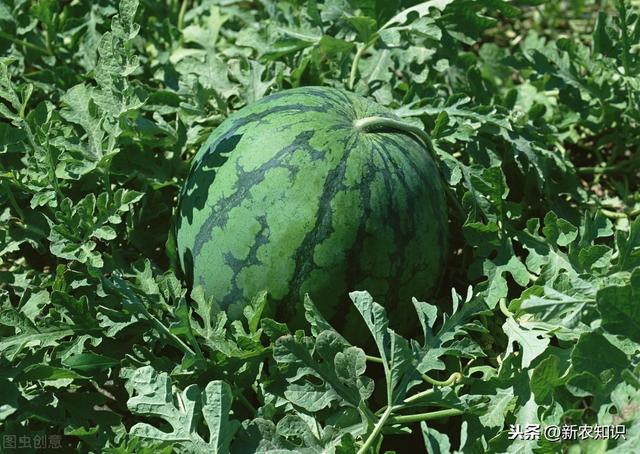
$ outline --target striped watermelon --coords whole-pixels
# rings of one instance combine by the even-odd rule
[[[397,129],[368,129],[354,126],[354,120],[375,116],[395,118],[389,110],[355,94],[331,88],[305,87],[285,91],[269,96],[236,112],[217,127],[195,157],[181,197],[177,220],[176,239],[181,265],[191,285],[199,285],[234,319],[241,315],[243,307],[261,290],[268,290],[270,299],[277,302],[278,317],[297,327],[303,325],[302,299],[307,292],[325,316],[338,324],[350,323],[354,314],[348,301],[348,291],[367,290],[386,306],[393,322],[403,324],[416,317],[410,307],[411,297],[426,298],[438,283],[445,257],[447,234],[447,216],[445,195],[436,165],[422,142],[415,136]],[[392,309],[399,304],[403,310]]]

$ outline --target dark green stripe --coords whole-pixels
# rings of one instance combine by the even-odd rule
[[[218,200],[212,208],[208,217],[202,224],[195,238],[193,246],[193,253],[194,257],[198,256],[204,244],[211,240],[211,236],[212,230],[216,227],[224,227],[228,219],[230,210],[234,208],[244,200],[250,196],[251,189],[263,181],[267,172],[271,169],[279,167],[287,167],[292,172],[297,173],[298,168],[285,162],[293,152],[302,149],[306,150],[312,148],[309,144],[309,141],[314,134],[314,130],[306,130],[299,133],[291,144],[281,150],[271,159],[256,169],[249,171],[243,171],[236,160],[236,171],[238,178],[235,192],[227,197]]]
[[[286,299],[290,301],[298,300],[303,295],[299,295],[300,289],[304,281],[316,267],[313,258],[315,247],[330,236],[333,231],[332,220],[331,202],[337,193],[345,189],[344,178],[350,155],[354,148],[355,134],[348,136],[344,142],[344,151],[342,157],[337,166],[330,170],[326,176],[315,217],[315,223],[311,230],[307,232],[295,254],[295,267],[293,280],[289,285],[290,292]]]
[[[361,221],[358,227],[353,245],[347,253],[346,284],[345,291],[357,290],[357,287],[362,278],[361,260],[365,241],[369,234],[366,230],[366,222],[371,216],[372,211],[371,198],[371,183],[376,177],[377,170],[371,160],[367,160],[365,164],[362,178],[357,188],[362,205]],[[342,316],[346,317],[347,311],[343,311]]]

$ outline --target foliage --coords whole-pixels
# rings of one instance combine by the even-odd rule
[[[4,435],[63,435],[64,448],[86,452],[382,452],[418,439],[431,452],[557,452],[573,444],[575,449],[628,452],[640,443],[640,337],[640,196],[638,190],[640,23],[637,7],[626,1],[432,0],[420,3],[405,0],[245,1],[240,0],[80,2],[0,0],[0,432]],[[350,294],[368,328],[375,347],[350,345],[314,307],[322,301],[304,301],[308,330],[294,332],[265,313],[265,295],[258,295],[234,323],[197,288],[187,289],[177,269],[170,220],[192,156],[213,128],[238,108],[281,89],[309,85],[349,88],[392,109],[430,134],[450,191],[451,256],[441,290],[428,302],[412,301],[423,331],[410,338],[398,335],[388,323],[386,311],[364,291]],[[508,439],[511,424],[625,424],[627,440],[551,442]]]

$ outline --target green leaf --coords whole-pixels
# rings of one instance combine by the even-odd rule
[[[196,43],[205,49],[214,50],[220,33],[220,29],[226,20],[227,16],[222,15],[219,6],[211,6],[209,9],[208,14],[202,16],[202,25],[198,24],[192,24],[184,28],[182,32],[185,42],[190,43]]]
[[[62,360],[64,365],[72,369],[84,371],[86,370],[101,369],[107,369],[115,366],[119,364],[119,360],[102,355],[91,353],[83,353],[70,356]]]
[[[625,234],[624,232],[620,231],[616,232],[616,243],[619,253],[618,252],[617,268],[620,270],[630,270],[636,267],[640,266],[640,217],[636,217],[634,221],[630,226],[629,232]]]
[[[24,131],[5,123],[0,123],[0,150],[5,150],[8,145],[16,144],[26,139],[26,135]]]
[[[385,23],[381,29],[385,29],[390,27],[405,24],[412,16],[422,17],[428,14],[432,8],[438,10],[443,10],[448,5],[454,1],[452,0],[430,0],[418,4],[402,11],[394,16]]]
[[[384,308],[378,304],[374,302],[370,294],[365,291],[359,292],[351,292],[349,296],[363,318],[377,346],[386,369],[390,368],[390,360],[391,350],[390,352],[391,335],[388,325],[388,320]]]
[[[303,304],[305,311],[305,318],[309,324],[311,328],[311,333],[316,337],[324,331],[335,331],[318,309],[311,299],[308,294],[305,294]],[[345,344],[347,343],[345,339]]]
[[[254,102],[264,97],[265,95],[271,88],[275,82],[274,78],[265,80],[266,67],[257,61],[253,60],[249,60],[248,63],[249,68],[246,71],[239,66],[230,68],[236,79],[241,82],[246,99],[248,103]]]
[[[218,380],[209,382],[203,391],[196,385],[191,385],[175,396],[176,404],[172,392],[171,381],[166,373],[158,373],[149,365],[135,371],[128,384],[134,394],[126,403],[132,413],[164,419],[171,426],[172,432],[165,432],[150,424],[138,423],[131,427],[130,434],[138,437],[177,443],[193,453],[223,453],[228,452],[231,439],[238,428],[239,422],[229,419],[232,400],[232,391],[228,384]],[[197,431],[197,427],[200,422],[200,414],[209,431],[208,440],[203,439]]]
[[[614,448],[608,450],[609,453],[616,454],[622,454],[628,452],[629,449],[634,449],[640,442],[640,419],[636,419],[630,427],[626,430],[625,439]]]
[[[93,91],[84,84],[79,84],[68,90],[63,96],[61,100],[67,108],[61,111],[60,115],[69,122],[75,123],[81,126],[87,134],[88,146],[81,148],[86,159],[97,164],[104,156],[104,152],[103,143],[106,133],[102,127],[102,122],[104,118],[98,111],[92,100]],[[89,172],[88,168],[85,172]]]
[[[599,290],[596,297],[599,311],[602,315],[602,327],[611,333],[625,336],[636,342],[640,342],[640,306],[637,301],[640,301],[640,267],[632,273],[630,285],[622,286],[613,286],[604,288]]]
[[[552,395],[554,388],[561,384],[560,377],[560,359],[554,355],[550,355],[543,359],[534,369],[531,376],[531,389],[535,396],[535,399],[538,404],[544,403],[548,397]]]
[[[531,362],[545,351],[550,341],[544,330],[537,329],[535,325],[529,328],[526,322],[518,322],[509,316],[502,327],[509,340],[509,345],[507,349],[507,354],[513,351],[513,342],[518,343],[521,349],[522,359],[522,367],[528,367]]]
[[[22,381],[30,381],[35,380],[48,381],[52,381],[64,379],[80,379],[85,377],[71,370],[52,366],[45,364],[35,364],[25,368],[23,373],[18,377]]]
[[[9,357],[15,354],[21,349],[29,347],[38,347],[42,348],[57,345],[59,340],[74,334],[74,330],[69,328],[62,327],[60,328],[51,328],[34,333],[28,333],[16,335],[0,340],[0,350],[3,356]]]
[[[286,336],[277,339],[274,346],[274,358],[281,367],[289,383],[284,393],[285,397],[294,404],[312,412],[318,411],[325,408],[334,402],[338,405],[358,408],[361,402],[369,397],[373,389],[371,380],[360,376],[364,371],[362,360],[364,353],[359,349],[349,346],[336,332],[326,330],[320,333],[315,342],[306,337]],[[349,357],[360,364],[350,369],[345,363]],[[321,381],[320,385],[309,380],[314,377]]]
[[[373,301],[372,297],[366,292],[351,292],[350,296],[364,320],[375,341],[381,356],[385,372],[387,387],[387,397],[388,405],[393,405],[401,401],[409,388],[416,383],[416,367],[419,363],[413,356],[411,349],[407,340],[399,336],[388,327],[388,319],[384,308]],[[431,363],[427,363],[423,367],[431,366]]]
[[[377,23],[373,18],[365,16],[353,16],[345,18],[345,21],[354,27],[357,32],[358,36],[358,40],[365,43],[369,42],[369,41],[375,32]]]
[[[603,335],[593,332],[582,334],[571,354],[571,361],[576,371],[580,372],[584,371],[600,377],[602,373],[611,370],[615,373],[617,373],[629,366],[629,358],[619,349],[612,345]]]
[[[491,396],[488,406],[488,411],[480,416],[480,421],[487,427],[503,427],[506,413],[513,409],[513,405],[514,395],[513,388],[506,388],[504,389],[497,389],[495,394]]]
[[[544,235],[551,241],[562,247],[566,246],[573,242],[577,237],[578,233],[578,229],[566,220],[557,217],[557,215],[553,212],[548,212],[544,219],[545,226],[543,230]]]
[[[336,56],[345,52],[349,52],[353,48],[353,44],[349,42],[331,37],[325,35],[320,39],[319,44],[320,49],[329,57]]]
[[[266,290],[257,294],[249,305],[245,306],[243,313],[248,322],[249,330],[250,333],[256,333],[259,326],[262,314],[266,306],[268,299],[268,295]]]
[[[609,34],[611,31],[610,17],[603,11],[598,13],[593,33],[593,41],[594,53],[598,53],[609,56],[614,48],[614,45]]]
[[[3,378],[0,378],[0,421],[4,421],[18,410],[18,400],[20,393],[17,387],[13,382]]]
[[[447,435],[427,426],[427,425],[423,420],[420,424],[426,450],[428,454],[445,454],[451,452],[451,447],[449,439]]]
[[[56,213],[56,223],[47,218],[50,229],[49,237],[51,254],[67,260],[74,260],[82,263],[86,263],[96,268],[100,268],[105,264],[101,255],[96,249],[97,245],[95,240],[106,241],[115,239],[117,235],[115,229],[111,226],[122,223],[122,215],[130,211],[135,203],[139,201],[143,196],[141,192],[125,190],[121,188],[113,193],[107,192],[100,193],[97,197],[92,193],[88,194],[75,205],[68,197],[61,201],[60,208]]]

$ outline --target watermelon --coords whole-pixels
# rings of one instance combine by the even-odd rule
[[[353,93],[325,87],[305,87],[281,91],[238,110],[216,128],[196,155],[180,197],[175,236],[180,264],[190,285],[198,285],[234,320],[258,293],[266,289],[280,319],[297,327],[304,326],[303,299],[307,293],[326,318],[344,326],[359,317],[351,308],[347,292],[367,289],[387,310],[393,323],[403,325],[416,318],[411,306],[411,297],[426,298],[436,289],[444,264],[447,248],[447,213],[445,193],[435,160],[417,135],[388,109]]]

